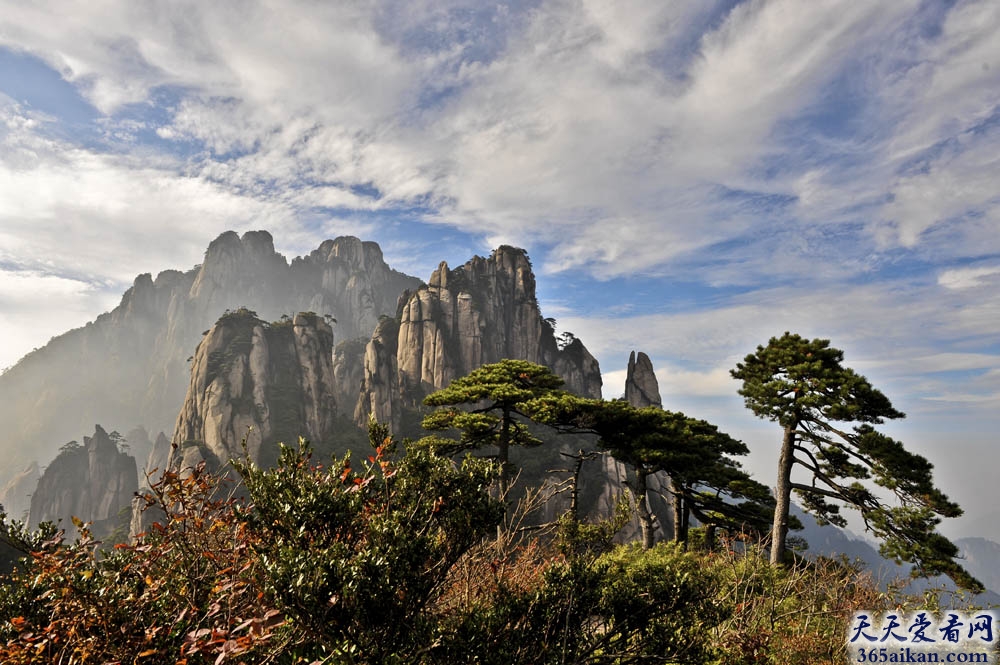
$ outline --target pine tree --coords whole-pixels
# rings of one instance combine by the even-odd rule
[[[555,394],[538,399],[526,405],[524,409],[536,419],[564,431],[596,434],[599,438],[598,446],[633,469],[635,474],[634,487],[643,545],[647,548],[653,547],[655,532],[652,513],[648,505],[649,477],[662,472],[670,478],[669,489],[674,505],[674,540],[683,543],[687,536],[687,527],[691,514],[703,524],[738,529],[761,529],[769,518],[772,501],[766,487],[752,480],[732,457],[749,453],[746,446],[708,422],[656,407],[636,408],[621,400],[608,401],[587,399],[565,394]]]
[[[420,441],[453,452],[476,449],[486,446],[496,446],[498,450],[497,458],[501,465],[501,484],[505,489],[509,481],[509,455],[511,446],[536,446],[543,442],[530,432],[527,421],[531,419],[523,407],[528,401],[555,392],[563,385],[563,381],[546,367],[529,361],[505,359],[495,363],[484,365],[425,398],[424,405],[444,407],[429,414],[423,419],[422,428],[433,431],[456,429],[461,433],[459,441],[428,436]],[[463,410],[459,406],[472,407]]]
[[[807,510],[824,523],[847,524],[840,512],[840,503],[859,511],[867,529],[883,541],[881,551],[884,556],[915,564],[914,575],[931,576],[945,573],[963,588],[979,591],[983,586],[954,561],[959,549],[934,530],[942,517],[958,517],[963,510],[934,486],[929,461],[904,449],[902,444],[875,430],[874,425],[905,416],[864,377],[843,366],[843,352],[830,346],[829,340],[809,340],[787,332],[781,338],[772,338],[766,347],[760,346],[730,373],[743,383],[739,393],[756,416],[776,422],[783,428],[771,546],[771,562],[776,564],[783,560],[788,526],[791,491],[795,490]],[[806,484],[792,478],[794,466],[806,470],[811,478]],[[894,495],[897,505],[888,504],[884,495]],[[870,481],[882,489],[878,490],[862,481]]]

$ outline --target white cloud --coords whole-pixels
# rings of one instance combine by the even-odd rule
[[[80,147],[48,130],[54,121],[6,105],[0,160],[0,232],[4,260],[24,265],[42,261],[71,264],[82,274],[124,281],[154,265],[187,265],[222,228],[269,227],[286,246],[306,248],[315,229],[381,233],[373,221],[352,221],[348,211],[384,211],[417,203],[429,209],[425,220],[479,234],[486,240],[547,247],[546,273],[581,268],[603,277],[648,271],[752,288],[749,295],[709,312],[631,317],[624,333],[619,319],[559,319],[601,353],[630,345],[677,360],[668,367],[701,395],[720,389],[720,366],[787,328],[867,347],[869,362],[901,345],[927,357],[935,350],[908,337],[915,320],[935,339],[974,342],[995,329],[1000,305],[995,298],[963,299],[959,308],[923,291],[816,285],[877,271],[884,252],[900,247],[945,259],[996,249],[1000,133],[982,124],[998,103],[997,10],[989,2],[961,2],[944,13],[939,35],[919,32],[928,10],[910,2],[876,5],[827,0],[806,6],[786,0],[745,2],[730,11],[711,3],[603,3],[563,0],[469,18],[471,4],[414,4],[390,13],[363,3],[324,6],[287,4],[278,11],[264,4],[149,7],[113,3],[76,15],[41,5],[11,7],[0,20],[5,43],[42,56],[105,112],[150,99],[165,85],[177,99],[157,133],[196,152],[183,160],[149,152],[113,153]],[[802,121],[833,103],[831,87],[847,74],[868,133],[835,135]],[[992,278],[988,267],[938,270],[938,283],[954,295]],[[804,278],[812,292],[760,288],[763,279]],[[128,252],[142,241],[153,256]]]
[[[652,358],[664,394],[710,397],[735,394],[736,389],[726,372],[770,338],[789,330],[811,338],[830,338],[832,345],[845,351],[845,364],[862,372],[890,395],[900,395],[913,402],[901,408],[908,410],[922,398],[933,398],[952,393],[974,393],[986,397],[996,392],[1000,355],[986,351],[1000,336],[1000,303],[962,292],[944,292],[932,286],[893,283],[846,287],[835,286],[802,292],[787,288],[763,290],[732,297],[704,310],[634,316],[559,317],[560,328],[572,330],[590,348],[606,371],[624,367],[629,349],[643,350]],[[934,376],[938,372],[985,372],[981,379],[967,376]],[[622,389],[611,384],[609,394]]]
[[[1000,274],[1000,266],[989,267],[969,268],[948,270],[939,274],[938,279],[938,284],[948,289],[956,290],[973,288],[983,286],[994,280],[984,279]]]
[[[256,197],[279,188],[289,206],[383,210],[416,203],[430,207],[427,220],[525,246],[551,245],[546,271],[583,267],[601,276],[663,270],[720,243],[743,242],[743,250],[729,250],[742,269],[712,268],[723,283],[754,280],[766,275],[858,273],[871,265],[851,206],[866,205],[878,214],[867,225],[883,248],[931,246],[927,233],[951,219],[949,246],[979,247],[996,221],[997,138],[969,135],[998,104],[997,13],[992,2],[962,2],[944,12],[941,34],[927,37],[916,26],[931,10],[909,1],[889,5],[828,0],[807,5],[786,0],[744,2],[729,12],[722,3],[594,2],[560,0],[529,7],[484,8],[466,2],[371,5],[366,3],[225,5],[197,3],[152,7],[113,2],[79,13],[38,4],[6,7],[0,25],[5,43],[43,57],[105,112],[148,100],[165,85],[179,97],[168,121],[155,128],[161,138],[205,147],[185,171],[235,195]],[[848,71],[856,80],[851,103],[863,110],[868,137],[826,138],[807,124],[793,130],[794,122],[837,102],[829,87]],[[793,238],[842,226],[855,223],[849,260],[815,242],[795,248]],[[948,140],[955,143],[921,170],[900,171],[907,159]],[[757,199],[771,195],[797,202],[785,212]],[[809,152],[816,147],[837,158],[824,163]],[[771,221],[767,238],[757,233],[762,215]],[[371,187],[379,196],[360,196],[357,189]]]
[[[93,313],[108,309],[121,297],[121,292],[106,285],[68,278],[35,270],[0,270],[0,336],[5,342],[0,348],[0,368],[12,366],[19,358],[52,337],[84,324],[93,318]]]

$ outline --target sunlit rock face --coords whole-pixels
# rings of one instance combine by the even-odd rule
[[[41,475],[37,462],[32,461],[6,483],[0,491],[0,503],[9,519],[16,520],[25,520],[30,507],[30,497],[36,486]]]
[[[443,262],[432,274],[426,285],[402,296],[396,318],[380,322],[365,351],[363,384],[355,410],[355,421],[360,425],[366,423],[370,414],[383,421],[398,423],[401,409],[418,405],[423,397],[484,364],[507,358],[522,359],[546,365],[563,378],[568,389],[588,397],[601,397],[601,377],[598,363],[579,340],[572,340],[560,348],[551,324],[542,317],[535,294],[535,278],[525,250],[502,245],[488,257],[475,257],[462,266],[452,270]]]
[[[275,323],[266,323],[244,309],[224,315],[206,334],[194,355],[188,391],[176,423],[172,439],[176,446],[171,457],[171,465],[190,466],[203,458],[220,463],[243,455],[243,441],[252,460],[268,461],[274,457],[276,444],[280,441],[294,444],[300,435],[318,444],[331,440],[334,434],[336,409],[333,364],[333,329],[323,319],[312,313],[302,313]]]
[[[128,521],[120,515],[130,504],[134,495],[138,489],[136,463],[132,456],[119,450],[118,445],[101,426],[97,424],[93,437],[85,437],[82,447],[74,442],[65,445],[60,453],[48,466],[40,478],[31,498],[28,523],[33,527],[44,521],[58,522],[71,536],[75,531],[72,522],[73,516],[84,522],[92,522],[95,536],[108,535],[122,521]]]

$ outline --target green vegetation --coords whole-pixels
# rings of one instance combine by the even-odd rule
[[[602,554],[562,547],[562,537],[529,537],[508,529],[500,542],[486,538],[501,521],[503,507],[487,490],[499,475],[495,463],[468,457],[460,466],[425,447],[412,447],[400,454],[384,426],[371,429],[372,454],[359,463],[348,457],[315,465],[307,447],[283,448],[277,467],[268,471],[249,463],[237,465],[247,500],[235,499],[228,480],[198,467],[185,477],[168,472],[145,499],[165,515],[133,544],[120,544],[98,556],[88,533],[69,545],[50,532],[17,541],[21,551],[33,554],[4,579],[0,603],[0,661],[13,664],[62,662],[311,663],[661,663],[820,662],[812,657],[840,648],[850,609],[884,606],[869,578],[846,565],[830,576],[824,563],[776,571],[756,551],[686,552],[666,542],[647,550],[625,544]],[[747,660],[747,653],[765,654],[776,660]],[[799,658],[783,660],[793,646]]]
[[[712,528],[719,526],[739,532],[759,532],[770,516],[772,500],[766,487],[752,480],[732,457],[746,455],[749,451],[743,443],[720,431],[711,423],[653,407],[637,409],[625,402],[583,399],[572,395],[553,393],[530,401],[523,408],[536,419],[566,431],[593,433],[599,437],[597,446],[634,470],[633,488],[644,548],[652,547],[654,540],[653,516],[648,504],[650,479],[659,472],[669,477],[669,491],[674,510],[674,541],[686,543],[691,514]]]
[[[502,485],[506,486],[509,475],[510,446],[539,446],[543,441],[531,433],[526,421],[530,418],[524,409],[529,401],[554,392],[563,385],[563,381],[546,367],[523,360],[505,360],[482,366],[464,377],[455,380],[447,387],[432,394],[424,399],[424,405],[446,407],[435,411],[425,417],[422,424],[423,428],[431,431],[455,429],[462,433],[459,440],[431,437],[425,438],[422,443],[452,452],[477,449],[484,446],[494,446],[498,449],[497,458],[501,466]],[[471,406],[468,410],[457,409],[461,405]]]
[[[904,417],[866,378],[842,366],[843,352],[829,346],[829,340],[808,340],[787,332],[751,354],[731,372],[733,377],[744,382],[739,392],[755,415],[778,423],[783,431],[771,549],[771,563],[779,563],[784,555],[791,490],[795,490],[806,508],[823,521],[845,526],[838,503],[859,511],[867,529],[882,540],[882,556],[915,564],[914,575],[948,575],[961,587],[978,592],[984,587],[955,562],[959,548],[934,530],[942,517],[958,517],[963,511],[934,486],[928,460],[905,450],[902,444],[875,430],[873,425]],[[793,482],[792,471],[797,466],[810,472],[812,484]],[[881,494],[892,494],[899,505],[888,504]],[[872,480],[883,492],[864,485],[863,480]]]
[[[854,611],[927,607],[928,601],[880,589],[869,574],[844,561],[796,559],[778,567],[769,561],[764,533],[773,505],[764,488],[746,475],[734,459],[747,453],[746,446],[708,422],[670,411],[575,397],[559,390],[562,381],[543,366],[509,360],[485,366],[427,399],[437,410],[424,419],[431,431],[455,430],[459,438],[398,443],[384,425],[371,422],[366,450],[316,461],[310,445],[281,446],[273,467],[241,460],[210,473],[204,463],[183,473],[167,472],[143,499],[156,521],[132,543],[99,544],[85,527],[76,542],[66,543],[50,524],[31,534],[21,524],[0,519],[0,555],[9,559],[0,575],[0,663],[332,664],[699,664],[726,665],[844,663],[845,635]],[[786,344],[815,355],[768,375],[764,348],[738,367],[748,405],[771,404],[760,412],[792,430],[793,453],[813,444],[814,467],[827,477],[874,478],[885,490],[898,494],[922,490],[924,503],[903,513],[865,503],[863,513],[889,544],[888,553],[922,563],[918,573],[954,572],[939,541],[917,538],[933,521],[918,511],[946,503],[929,482],[929,466],[868,426],[898,413],[865,380],[840,367],[839,352],[795,337]],[[556,431],[573,433],[574,485],[589,482],[579,469],[596,455],[610,455],[630,466],[636,506],[623,499],[614,515],[593,522],[573,509],[551,523],[538,518],[555,483],[525,488],[518,503],[506,505],[511,448],[528,446],[558,449]],[[615,543],[632,509],[642,516],[652,475],[658,474],[675,505],[675,542],[656,542],[652,522],[644,523],[642,543]],[[862,423],[849,435],[826,426],[837,420]],[[851,465],[838,454],[842,446],[855,445]],[[470,454],[485,447],[498,449],[496,459]],[[836,521],[826,503],[809,507]]]

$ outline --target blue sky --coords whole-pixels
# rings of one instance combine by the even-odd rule
[[[772,476],[773,431],[744,412],[726,371],[758,344],[786,330],[829,338],[911,417],[891,430],[937,464],[942,486],[968,507],[968,524],[992,522],[1000,380],[1000,5],[993,1],[860,3],[847,0],[537,2],[141,3],[111,0],[97,6],[0,0],[0,351],[0,367],[113,306],[137,273],[193,266],[221,230],[267,228],[288,257],[308,251],[326,237],[351,234],[380,241],[392,266],[425,278],[440,259],[456,265],[503,242],[526,247],[536,267],[544,313],[585,340],[604,368],[607,396],[620,394],[629,349],[643,349],[654,358],[666,406],[713,419],[760,451],[751,465],[765,483]]]

